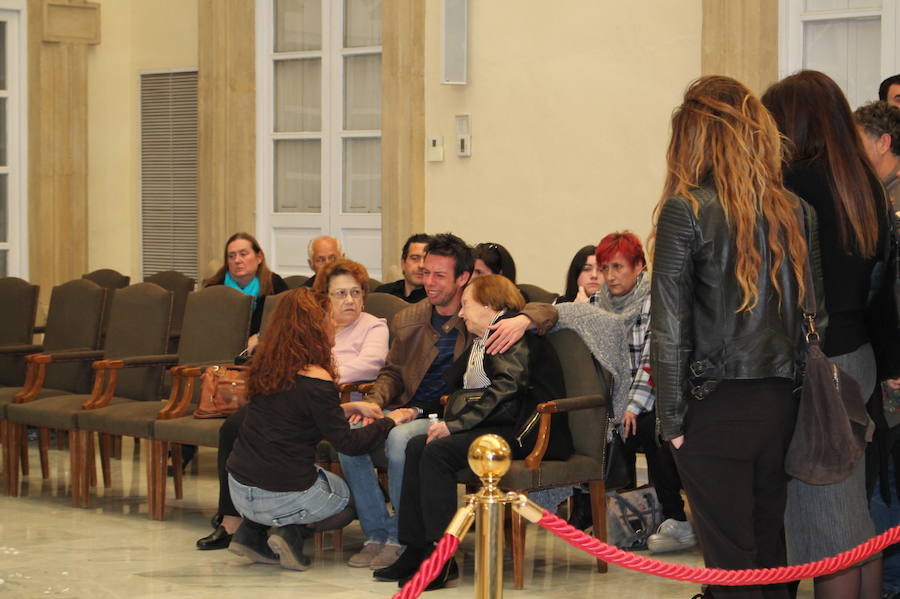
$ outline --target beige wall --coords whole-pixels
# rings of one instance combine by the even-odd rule
[[[196,0],[99,0],[102,5],[101,29],[102,43],[88,50],[88,169],[89,269],[113,268],[137,280],[140,276],[139,124],[139,74],[143,71],[193,68],[197,66],[198,29]]]
[[[560,291],[569,261],[576,250],[612,231],[629,228],[644,239],[650,230],[652,209],[662,188],[669,117],[689,81],[700,75],[702,0],[658,0],[651,3],[653,15],[640,14],[631,4],[579,0],[551,6],[544,0],[495,0],[469,3],[469,85],[463,86],[440,85],[440,0],[426,0],[425,90],[426,136],[444,135],[445,161],[425,164],[426,226],[428,232],[452,231],[471,243],[493,241],[506,245],[516,260],[521,281]],[[453,151],[454,114],[471,114],[473,155],[458,159]]]

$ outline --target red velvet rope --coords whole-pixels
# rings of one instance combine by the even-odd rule
[[[441,571],[446,563],[455,553],[460,543],[460,539],[446,532],[429,558],[422,562],[417,573],[394,595],[392,599],[414,599],[420,596],[424,589]]]
[[[852,549],[816,562],[785,567],[737,570],[728,570],[713,568],[697,568],[655,560],[618,549],[594,538],[567,524],[564,520],[545,510],[542,518],[537,524],[549,530],[569,544],[605,561],[630,569],[676,580],[713,585],[736,586],[779,583],[827,575],[844,569],[900,541],[900,524]]]

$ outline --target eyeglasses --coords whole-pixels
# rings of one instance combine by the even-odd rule
[[[329,294],[333,299],[338,300],[342,300],[347,299],[348,295],[353,299],[359,299],[362,297],[363,293],[361,288],[356,287],[351,289],[339,289],[329,292]]]

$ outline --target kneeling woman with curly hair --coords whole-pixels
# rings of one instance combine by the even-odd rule
[[[232,501],[244,519],[231,541],[230,549],[255,561],[280,564],[285,568],[303,570],[311,562],[302,552],[304,539],[311,535],[310,526],[348,509],[351,500],[349,488],[339,476],[314,465],[315,447],[324,437],[339,451],[351,455],[366,454],[384,440],[395,424],[410,420],[415,412],[404,409],[395,410],[384,418],[376,405],[365,402],[341,403],[334,383],[336,376],[332,355],[335,327],[328,298],[306,289],[298,289],[287,294],[280,303],[254,356],[248,382],[251,398],[246,417],[227,465]],[[352,415],[360,415],[368,424],[362,428],[351,429],[346,418]]]

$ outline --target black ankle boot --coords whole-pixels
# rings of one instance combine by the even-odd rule
[[[392,565],[379,569],[373,571],[373,576],[376,580],[386,582],[392,582],[407,579],[416,573],[422,561],[428,557],[429,552],[422,549],[408,546],[400,556]]]
[[[576,489],[572,497],[572,503],[573,507],[572,512],[567,522],[569,524],[580,530],[584,531],[593,525],[590,499],[590,495],[581,491]]]
[[[303,525],[294,524],[273,529],[270,533],[268,539],[268,545],[277,556],[282,567],[293,570],[305,570],[311,563],[311,559],[303,554],[304,540],[311,535],[310,529]]]
[[[249,559],[254,562],[270,564],[279,564],[279,558],[268,545],[268,527],[245,518],[234,534],[228,548],[231,552]]]

